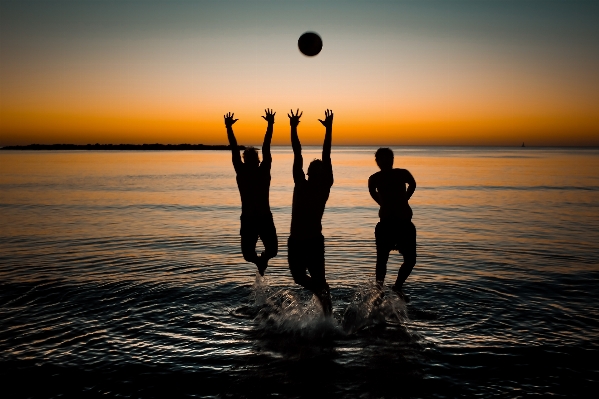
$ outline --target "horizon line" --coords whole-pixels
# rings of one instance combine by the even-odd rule
[[[599,148],[599,145],[527,145],[523,145],[497,145],[487,144],[483,145],[475,144],[421,144],[353,144],[349,144],[333,145],[333,148],[338,147],[465,147],[488,148],[587,148],[591,149],[595,148]],[[54,146],[78,146],[82,147],[89,146],[134,146],[138,147],[147,146],[194,146],[217,147],[229,147],[229,144],[207,144],[199,143],[195,144],[189,143],[146,143],[142,144],[122,143],[117,144],[111,143],[106,143],[102,144],[98,143],[79,144],[69,143],[56,143],[48,144],[32,143],[34,144],[10,145],[0,146],[0,149],[11,147]],[[261,145],[249,145],[239,143],[237,147],[261,147]],[[287,145],[271,145],[271,147],[291,147],[291,144]],[[302,145],[302,147],[322,147],[317,143],[316,145]]]

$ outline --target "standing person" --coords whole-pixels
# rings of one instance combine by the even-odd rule
[[[238,119],[234,119],[234,114],[230,113],[223,116],[232,153],[232,161],[236,174],[236,179],[242,203],[241,226],[240,232],[242,253],[245,260],[256,264],[260,275],[263,275],[270,259],[277,255],[278,249],[278,239],[269,203],[269,192],[271,177],[270,173],[272,160],[270,150],[275,114],[270,109],[266,109],[263,117],[268,123],[262,148],[263,159],[261,163],[256,148],[250,147],[244,150],[242,162],[232,126]],[[259,257],[256,252],[256,245],[259,237],[262,241],[265,249]]]
[[[294,187],[292,209],[292,215],[290,236],[288,240],[288,260],[290,270],[295,282],[313,292],[319,299],[322,305],[324,313],[328,316],[332,314],[332,306],[329,288],[325,276],[325,249],[321,221],[334,179],[330,155],[332,138],[333,112],[327,109],[325,113],[325,120],[318,120],[325,126],[326,130],[322,153],[322,160],[316,159],[311,162],[307,171],[308,179],[306,179],[303,169],[303,158],[301,152],[301,146],[297,132],[297,127],[303,113],[299,113],[299,108],[294,116],[293,110],[290,115],[291,139],[294,156],[293,171]],[[311,275],[305,274],[307,269]]]
[[[380,206],[379,214],[380,220],[376,227],[375,232],[377,250],[376,281],[382,287],[386,273],[389,251],[396,249],[403,255],[404,261],[399,270],[396,282],[392,288],[404,301],[409,302],[409,296],[402,291],[402,287],[416,263],[416,229],[411,220],[413,213],[408,203],[416,188],[416,181],[407,169],[393,168],[394,156],[393,151],[388,148],[379,148],[375,154],[375,160],[381,170],[370,177],[368,183],[370,195]]]

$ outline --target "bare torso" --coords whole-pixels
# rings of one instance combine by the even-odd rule
[[[404,169],[395,168],[395,169],[382,170],[372,175],[369,179],[369,187],[370,193],[374,200],[380,205],[379,216],[381,220],[388,219],[394,219],[411,220],[413,213],[408,201],[415,188],[415,181],[410,172]],[[405,188],[408,184],[408,189]]]

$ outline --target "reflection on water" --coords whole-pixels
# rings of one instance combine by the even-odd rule
[[[290,148],[274,148],[270,202],[281,242],[279,256],[271,260],[266,279],[257,277],[253,265],[243,262],[239,246],[240,201],[228,152],[0,152],[0,375],[16,397],[83,397],[103,395],[133,397],[195,396],[244,397],[458,397],[577,396],[598,385],[599,311],[593,302],[599,291],[599,151],[562,149],[396,148],[396,166],[410,169],[419,184],[411,203],[418,232],[418,262],[405,287],[413,299],[406,307],[387,287],[382,293],[373,286],[375,257],[374,232],[378,210],[367,191],[367,178],[376,170],[372,148],[334,148],[335,181],[323,220],[323,232],[326,238],[327,274],[334,303],[334,320],[323,319],[317,300],[294,285],[287,268],[285,243],[290,223],[292,187]],[[388,281],[399,268],[400,257],[391,255]],[[306,149],[306,159],[319,156],[319,148]],[[38,383],[16,385],[24,376]]]

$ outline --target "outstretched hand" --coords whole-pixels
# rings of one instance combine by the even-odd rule
[[[226,127],[228,128],[232,126],[238,119],[234,119],[234,113],[230,113],[230,112],[224,115],[224,122]]]
[[[303,112],[300,113],[299,109],[298,108],[294,116],[293,110],[291,110],[291,115],[287,114],[290,119],[290,125],[293,127],[297,127],[297,126],[300,122],[300,118],[303,114]]]
[[[334,117],[332,110],[327,109],[325,112],[325,119],[324,121],[320,119],[319,120],[321,123],[323,125],[328,128],[328,127],[332,127],[333,119],[333,115]]]
[[[266,120],[269,124],[273,124],[275,123],[274,118],[276,114],[276,112],[273,113],[273,110],[272,110],[268,108],[266,109],[265,110],[265,116],[262,116],[262,118]]]

